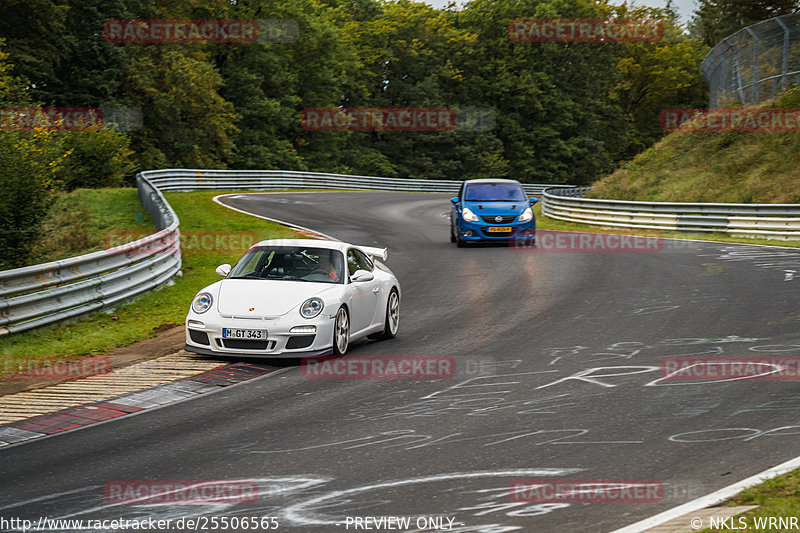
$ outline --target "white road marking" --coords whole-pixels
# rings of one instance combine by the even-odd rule
[[[743,490],[758,484],[764,481],[788,472],[800,467],[800,456],[714,492],[643,520],[616,530],[611,533],[636,533],[643,532],[669,521],[709,507],[715,506],[727,500]]]

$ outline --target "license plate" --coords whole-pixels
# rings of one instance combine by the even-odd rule
[[[222,337],[225,339],[244,339],[267,340],[267,330],[256,329],[255,329],[222,328]]]
[[[489,233],[508,233],[512,231],[511,227],[505,226],[507,227],[489,227],[488,230]]]

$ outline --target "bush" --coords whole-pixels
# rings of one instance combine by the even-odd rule
[[[791,109],[795,109],[800,108],[800,88],[794,87],[789,89],[784,93],[781,96],[777,105],[778,108]]]
[[[119,132],[108,130],[64,132],[64,149],[71,152],[57,176],[59,187],[67,191],[82,188],[118,187],[123,185],[126,177],[132,176],[135,166],[131,158],[133,152],[130,148],[128,138]]]
[[[30,244],[38,234],[41,221],[45,215],[50,201],[50,196],[54,189],[55,178],[69,152],[65,152],[63,146],[63,138],[52,132],[44,131],[33,132],[0,132],[0,269],[11,268],[24,265],[28,257]]]

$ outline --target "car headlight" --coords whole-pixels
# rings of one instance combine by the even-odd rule
[[[311,319],[319,315],[322,311],[324,307],[323,301],[319,298],[314,297],[307,300],[301,305],[300,310],[300,315],[307,319]]]
[[[197,295],[193,301],[191,306],[193,311],[198,314],[201,314],[205,312],[211,307],[213,300],[211,294],[204,292]]]
[[[475,215],[469,208],[465,207],[462,210],[462,216],[465,221],[472,222],[478,222],[479,220],[478,216]]]
[[[530,221],[533,217],[533,213],[531,208],[529,206],[519,217],[519,222],[525,222]]]

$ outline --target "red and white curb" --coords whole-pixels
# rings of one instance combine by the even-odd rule
[[[182,401],[219,390],[224,387],[251,380],[279,370],[265,365],[245,363],[236,363],[227,365],[190,377],[144,390],[126,394],[102,401],[82,405],[0,426],[0,448],[95,424],[101,422]]]

